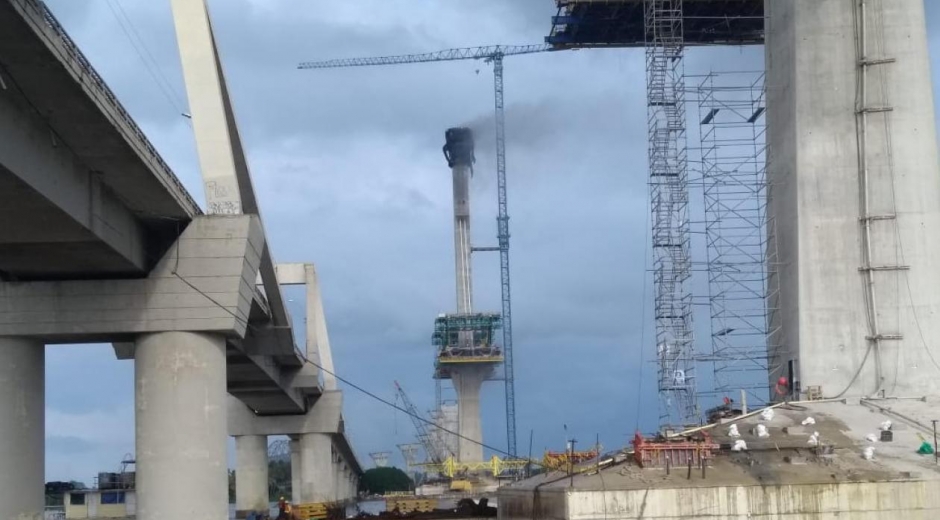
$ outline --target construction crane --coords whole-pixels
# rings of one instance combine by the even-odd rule
[[[396,388],[398,397],[401,401],[415,428],[418,439],[424,447],[430,461],[438,464],[442,462],[446,457],[445,449],[441,446],[436,445],[430,433],[427,428],[426,422],[419,413],[415,406],[399,383],[395,381]]]
[[[499,45],[467,48],[457,48],[428,53],[380,57],[338,59],[302,63],[297,67],[303,70],[404,64],[462,60],[482,60],[493,65],[494,72],[498,206],[498,246],[473,248],[473,252],[496,251],[500,253],[503,344],[504,356],[504,372],[508,453],[513,457],[517,455],[516,440],[515,402],[512,335],[509,248],[509,221],[506,182],[503,58],[507,56],[541,53],[557,50],[547,43],[534,45],[510,46]]]

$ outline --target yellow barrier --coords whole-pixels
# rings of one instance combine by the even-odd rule
[[[300,520],[323,520],[327,518],[327,503],[308,503],[292,506],[292,512],[294,517]]]
[[[405,514],[416,512],[432,512],[437,506],[437,499],[419,498],[392,498],[386,500],[386,511],[393,511],[397,509],[400,513]]]

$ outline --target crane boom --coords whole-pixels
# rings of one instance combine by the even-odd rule
[[[300,63],[297,69],[317,69],[401,64],[480,59],[489,61],[498,56],[506,56],[546,52],[554,50],[550,44],[536,44],[532,45],[518,45],[512,46],[496,45],[466,48],[454,48],[428,53],[378,57],[335,59]]]
[[[424,447],[431,462],[438,464],[445,460],[445,455],[440,447],[436,446],[427,428],[426,423],[416,408],[399,383],[395,380],[395,384],[398,396],[401,400],[413,424],[417,434],[418,439]]]

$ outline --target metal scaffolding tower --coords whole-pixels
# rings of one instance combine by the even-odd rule
[[[697,358],[711,364],[714,372],[712,390],[699,389],[700,396],[735,398],[741,389],[749,393],[749,402],[759,405],[768,400],[768,353],[774,349],[768,343],[774,335],[770,329],[768,301],[775,301],[777,277],[770,277],[772,267],[768,258],[768,229],[766,163],[764,72],[714,72],[701,77],[696,89],[699,108],[699,125],[710,314],[711,318],[711,353]]]
[[[647,79],[649,160],[654,286],[654,311],[658,361],[658,386],[660,397],[660,426],[696,424],[701,420],[697,402],[692,322],[692,311],[688,172],[687,168],[683,12],[683,0],[645,0],[645,28]]]

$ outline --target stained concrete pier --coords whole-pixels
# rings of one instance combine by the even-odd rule
[[[44,494],[45,404],[44,400],[45,378],[45,346],[37,340],[18,338],[0,337],[0,519],[40,518],[44,509]]]
[[[142,335],[136,343],[135,368],[137,491],[137,519],[142,520],[190,519],[194,520],[223,519],[228,516],[226,392],[226,369],[225,340],[219,335],[179,332]]]

